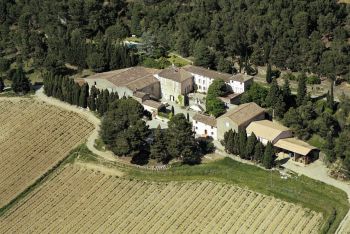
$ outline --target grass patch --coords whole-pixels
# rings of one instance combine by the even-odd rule
[[[179,67],[185,66],[191,64],[191,62],[173,53],[170,53],[168,57],[168,61],[173,64],[174,64]]]
[[[254,166],[243,164],[228,158],[210,163],[194,166],[183,166],[173,167],[166,171],[146,171],[130,170],[128,176],[137,179],[155,181],[179,181],[208,180],[232,184],[284,200],[289,202],[296,203],[316,211],[323,213],[324,219],[324,223],[323,228],[326,233],[334,233],[341,221],[347,213],[349,206],[346,193],[339,189],[314,180],[304,176],[295,176],[286,180],[280,178],[279,172],[275,171],[266,171]]]

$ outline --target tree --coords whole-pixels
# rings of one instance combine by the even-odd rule
[[[301,106],[306,98],[307,97],[307,93],[306,78],[307,80],[305,73],[303,73],[299,76],[298,77],[298,84],[297,95],[296,102],[297,106]]]
[[[287,108],[291,106],[292,104],[292,96],[290,86],[289,79],[285,78],[284,81],[283,87],[282,88],[282,92],[283,100],[286,105]]]
[[[31,90],[31,85],[23,70],[22,66],[20,66],[20,67],[16,69],[16,71],[12,77],[12,90],[16,93],[26,94],[27,93]]]
[[[194,133],[192,130],[192,125],[187,121],[185,116],[181,113],[182,114],[177,114],[173,116],[168,123],[167,139],[168,143],[168,151],[172,159],[173,158],[181,158],[185,164],[191,161],[198,162],[200,158],[196,151],[197,151],[195,138]],[[184,157],[190,161],[185,162]],[[189,154],[191,150],[193,155]]]
[[[265,100],[266,106],[271,107],[273,107],[275,103],[276,98],[280,95],[280,90],[277,81],[277,79],[272,79],[270,86],[270,88]]]
[[[265,105],[266,107],[265,101],[269,91],[268,90],[268,89],[262,86],[255,82],[249,87],[248,91],[244,92],[241,98],[241,103],[245,103],[254,102],[260,106],[264,107]]]
[[[275,158],[274,160],[275,155],[272,143],[270,142],[268,142],[265,149],[262,161],[263,166],[267,169],[271,169],[273,167]]]
[[[150,154],[150,158],[155,159],[159,162],[166,164],[168,163],[170,158],[169,155],[167,148],[166,140],[165,136],[160,127],[159,125],[158,127],[154,132],[154,137],[152,145],[151,143]]]
[[[103,53],[97,52],[93,52],[87,56],[87,61],[86,61],[90,69],[91,69],[95,72],[101,72],[105,70],[107,65],[107,62],[105,57]]]
[[[244,130],[239,130],[238,135],[238,144],[239,142],[238,146],[239,156],[244,159],[247,157],[246,152],[247,136],[246,131]]]
[[[262,160],[264,155],[264,145],[260,142],[258,142],[255,146],[254,150],[254,154],[253,159],[254,161],[259,163],[263,161]]]
[[[323,147],[323,150],[326,156],[326,158],[327,162],[332,163],[334,163],[336,160],[335,144],[332,132],[329,132],[327,135],[325,143]]]
[[[330,92],[327,93],[327,104],[328,108],[330,108],[333,112],[334,108],[334,104],[335,106],[334,101],[334,82],[331,82],[331,85]]]
[[[79,103],[79,106],[85,108],[87,108],[88,104],[89,90],[89,85],[86,83],[85,82],[81,88]]]
[[[210,114],[216,117],[217,117],[226,112],[224,103],[217,97],[223,96],[228,92],[226,83],[221,79],[215,79],[212,84],[209,86],[206,101],[206,111]]]
[[[195,65],[200,66],[207,68],[212,68],[213,66],[213,57],[209,49],[205,43],[203,43],[205,42],[201,40],[197,42],[194,49]]]
[[[217,68],[218,71],[228,73],[232,73],[233,69],[232,68],[233,64],[222,56],[219,59],[218,63]]]
[[[3,81],[2,77],[0,77],[0,93],[3,92],[3,91],[5,87],[5,85]]]
[[[266,74],[266,81],[267,83],[271,83],[273,79],[272,78],[272,70],[271,65],[272,64],[268,63]]]
[[[252,159],[254,157],[254,153],[255,147],[258,141],[253,131],[252,134],[248,137],[246,145],[245,154],[247,158]]]

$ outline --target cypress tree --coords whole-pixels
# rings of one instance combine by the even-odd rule
[[[4,78],[0,77],[0,93],[3,92],[3,91],[5,87],[5,83],[4,85],[3,79]]]
[[[292,96],[291,92],[289,79],[285,78],[287,79],[284,79],[284,83],[282,89],[282,93],[284,102],[286,105],[287,106],[291,106],[291,98]]]
[[[246,150],[247,139],[247,135],[245,130],[240,130],[238,134],[239,144],[239,149],[238,147],[240,157],[242,158],[246,158],[246,152],[245,148]]]
[[[263,157],[262,163],[265,168],[267,169],[271,169],[273,167],[274,161],[274,151],[273,146],[271,142],[267,142],[269,143],[266,146],[265,151]]]
[[[254,155],[254,153],[255,147],[258,141],[254,133],[254,131],[248,138],[247,140],[246,149],[245,155],[250,159],[252,159]]]
[[[264,155],[264,145],[260,142],[258,142],[255,146],[253,160],[256,162],[261,162]]]
[[[275,99],[279,96],[280,92],[279,85],[278,87],[277,79],[273,79],[270,85],[270,88],[267,96],[266,97],[265,102],[268,107],[273,107],[275,103]]]
[[[232,154],[236,153],[234,151],[234,143],[235,137],[236,137],[234,132],[231,130],[229,130],[228,135],[226,147],[226,151],[231,154]]]
[[[269,62],[267,66],[266,77],[266,82],[270,84],[272,81],[272,70],[271,65]]]
[[[12,90],[16,93],[20,93],[25,94],[30,91],[31,87],[30,83],[28,79],[25,74],[24,70],[23,70],[22,66],[19,66],[16,71],[12,77]]]
[[[86,83],[85,82],[81,88],[79,103],[79,106],[83,108],[87,108],[89,93],[89,85]]]
[[[81,86],[80,88],[79,84],[75,83],[74,85],[73,92],[73,104],[77,106],[79,106],[79,102],[80,98]]]
[[[327,104],[328,108],[331,108],[329,109],[334,110],[334,83],[332,80],[331,85],[330,92],[327,93]]]
[[[302,73],[298,78],[298,84],[297,95],[296,102],[297,106],[301,106],[306,98],[307,94],[306,77],[305,73]]]
[[[237,134],[234,130],[234,135],[233,140],[234,144],[233,142],[233,148],[232,150],[233,154],[238,155],[240,154],[239,149],[240,144],[239,143],[239,137],[238,132]]]

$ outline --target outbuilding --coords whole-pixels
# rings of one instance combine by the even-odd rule
[[[262,120],[260,121],[255,121],[249,124],[249,125],[246,130],[247,134],[247,136],[250,136],[254,131],[254,133],[258,140],[264,144],[265,145],[269,142],[273,143],[274,144],[279,140],[284,138],[288,138],[293,136],[292,131],[288,128],[276,122],[273,122],[269,120]]]
[[[192,119],[193,126],[193,130],[194,130],[197,136],[202,137],[210,137],[214,139],[215,140],[217,140],[217,122],[215,118],[211,116],[200,114],[195,114]]]
[[[285,138],[277,141],[274,145],[275,147],[279,152],[278,154],[282,154],[286,155],[294,160],[294,161],[299,162],[304,164],[308,164],[313,161],[317,159],[319,154],[319,150],[315,147],[312,146],[307,143],[296,138]]]

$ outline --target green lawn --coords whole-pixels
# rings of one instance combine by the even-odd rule
[[[153,181],[164,181],[209,180],[219,182],[234,184],[240,187],[246,188],[287,201],[299,204],[310,209],[324,213],[325,222],[331,222],[329,229],[325,223],[324,230],[327,233],[334,233],[339,224],[348,211],[349,207],[346,193],[341,190],[317,181],[311,179],[304,176],[293,176],[288,179],[281,179],[279,172],[266,171],[257,167],[240,163],[228,158],[210,163],[194,166],[180,166],[174,167],[167,171],[143,171],[131,169],[128,176],[132,178]]]
[[[174,64],[179,67],[185,66],[191,64],[191,62],[185,59],[180,56],[176,55],[178,54],[170,53],[168,56],[168,61],[172,63],[173,64]]]

